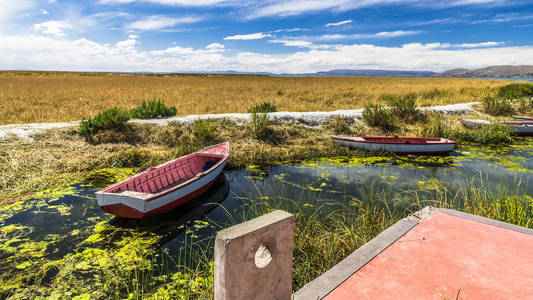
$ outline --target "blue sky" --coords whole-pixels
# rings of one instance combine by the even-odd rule
[[[25,69],[91,71],[137,71],[170,72],[233,70],[247,72],[300,73],[340,69],[385,69],[442,71],[453,68],[474,68],[504,64],[533,64],[533,1],[519,0],[349,0],[256,0],[250,1],[218,0],[4,0],[0,8],[0,69]]]

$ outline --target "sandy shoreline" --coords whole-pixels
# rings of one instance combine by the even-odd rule
[[[355,110],[341,110],[325,112],[321,111],[313,112],[277,112],[269,114],[270,119],[285,122],[295,122],[310,126],[320,126],[333,117],[342,116],[355,120],[359,120],[362,116],[363,109]],[[74,122],[50,123],[41,123],[13,124],[0,126],[0,138],[4,138],[12,136],[27,140],[32,140],[32,135],[44,132],[51,129],[78,126],[80,121],[72,121]],[[245,123],[250,121],[251,114],[247,113],[227,113],[225,114],[206,114],[181,116],[159,119],[131,120],[130,122],[140,124],[153,124],[165,126],[170,122],[192,123],[199,119],[219,119],[226,118],[238,123]],[[472,110],[472,106],[480,102],[469,102],[442,106],[420,107],[421,111],[433,111],[445,114],[463,114]]]

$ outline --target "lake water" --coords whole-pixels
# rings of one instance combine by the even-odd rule
[[[112,268],[88,254],[98,252],[103,257],[118,261],[114,268],[124,268],[132,261],[142,263],[147,254],[156,254],[159,262],[165,260],[166,267],[157,272],[174,272],[176,264],[195,265],[195,257],[191,252],[204,251],[205,255],[212,255],[213,238],[218,230],[252,217],[251,207],[258,203],[269,203],[274,207],[303,207],[310,205],[324,204],[324,211],[337,205],[350,205],[350,200],[366,201],[374,194],[379,194],[391,205],[409,208],[415,200],[414,195],[429,205],[439,192],[459,199],[467,186],[481,186],[498,194],[505,190],[521,195],[533,195],[533,187],[528,184],[533,175],[533,140],[523,138],[517,145],[494,147],[464,146],[456,150],[449,156],[426,157],[422,156],[384,157],[380,156],[358,157],[337,157],[262,168],[251,166],[247,170],[226,171],[206,193],[184,207],[164,216],[139,221],[121,219],[103,213],[97,205],[94,193],[99,188],[81,183],[66,189],[43,192],[35,195],[33,199],[9,205],[0,209],[0,275],[3,281],[30,273],[43,266],[72,263],[73,270],[81,270],[90,274],[91,268]],[[45,273],[50,282],[60,272]],[[128,255],[124,255],[124,249],[128,249]]]

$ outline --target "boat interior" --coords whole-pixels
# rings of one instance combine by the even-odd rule
[[[120,193],[126,191],[155,194],[179,185],[201,173],[208,171],[216,165],[224,156],[205,153],[195,153],[182,158],[148,170],[123,182],[104,191],[108,193]]]

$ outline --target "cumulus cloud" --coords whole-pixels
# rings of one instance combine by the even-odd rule
[[[327,22],[326,27],[337,26],[343,25],[345,24],[352,23],[352,20],[346,20],[342,21],[333,23],[328,23]]]
[[[479,47],[471,47],[476,44],[463,44],[464,48],[458,47],[450,47],[446,44],[431,43],[427,44],[413,43],[395,47],[388,47],[365,44],[337,45],[326,49],[312,48],[309,43],[292,41],[294,46],[302,46],[301,51],[281,54],[268,54],[253,52],[224,51],[223,45],[214,43],[202,48],[196,48],[176,46],[166,49],[150,51],[139,50],[137,39],[129,39],[112,44],[102,44],[86,39],[69,40],[51,35],[0,35],[0,65],[7,69],[71,70],[76,71],[139,71],[172,72],[234,70],[246,72],[301,73],[340,68],[363,69],[433,70],[438,71],[461,67],[466,68],[478,68],[490,65],[512,65],[527,64],[533,61],[533,46],[514,47],[498,45]]]
[[[224,40],[255,40],[262,39],[267,37],[271,37],[271,34],[269,33],[257,32],[259,33],[245,34],[229,36],[225,37]]]
[[[174,27],[179,24],[188,24],[198,22],[203,18],[195,16],[183,17],[177,18],[160,15],[153,15],[155,16],[150,16],[140,20],[130,23],[128,27],[134,29],[149,31],[157,30]]]
[[[47,21],[42,23],[36,24],[33,26],[35,30],[41,32],[45,34],[53,35],[58,37],[62,37],[66,36],[64,30],[71,29],[73,28],[72,24],[69,23],[65,21]]]

